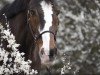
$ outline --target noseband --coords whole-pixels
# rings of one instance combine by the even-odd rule
[[[55,41],[56,39],[56,34],[54,32],[50,31],[43,31],[42,33],[38,35],[34,35],[33,32],[32,28],[29,22],[29,18],[28,17],[27,22],[28,23],[32,36],[33,37],[35,42],[44,34],[46,33],[50,33],[53,34]],[[29,10],[28,12],[27,16],[29,14]]]
[[[51,31],[45,31],[38,35],[35,35],[34,37],[33,31],[29,23],[29,26],[32,36],[34,39],[34,41],[39,40],[37,39],[41,38],[42,35],[46,33],[50,33],[53,34],[55,41],[56,39],[56,35]]]
[[[51,31],[45,31],[43,32],[36,37],[36,39],[39,39],[42,35],[46,33],[50,33],[54,35],[54,39],[56,39],[56,38],[55,34]]]

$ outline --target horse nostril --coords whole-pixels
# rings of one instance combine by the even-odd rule
[[[41,49],[41,53],[43,56],[44,52],[44,48]]]
[[[54,57],[57,53],[57,49],[55,47],[54,49],[50,49],[49,59],[50,57],[50,59],[54,58]]]

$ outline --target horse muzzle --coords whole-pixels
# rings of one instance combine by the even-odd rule
[[[40,57],[41,61],[41,67],[43,68],[48,67],[48,68],[54,65],[54,63],[55,57],[52,57],[52,58],[48,55],[44,55],[46,54],[43,55]]]

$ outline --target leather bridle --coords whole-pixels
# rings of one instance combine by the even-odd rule
[[[40,38],[41,38],[42,35],[46,33],[50,33],[53,34],[55,41],[56,39],[56,34],[54,32],[50,31],[44,31],[38,35],[34,35],[33,32],[32,28],[29,22],[30,19],[27,17],[27,22],[29,26],[32,36],[33,37],[35,42]],[[29,15],[30,12],[28,11],[27,15]]]

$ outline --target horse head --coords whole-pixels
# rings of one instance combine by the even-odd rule
[[[31,53],[31,59],[32,61],[36,61],[36,62],[40,60],[41,67],[51,67],[49,66],[53,65],[55,57],[57,54],[56,38],[57,31],[59,22],[58,17],[58,11],[56,7],[57,7],[54,0],[30,0],[28,9],[27,14],[27,19],[29,26],[29,27],[31,31],[32,37],[33,35],[34,43],[35,47],[33,51],[33,48],[30,53]]]

